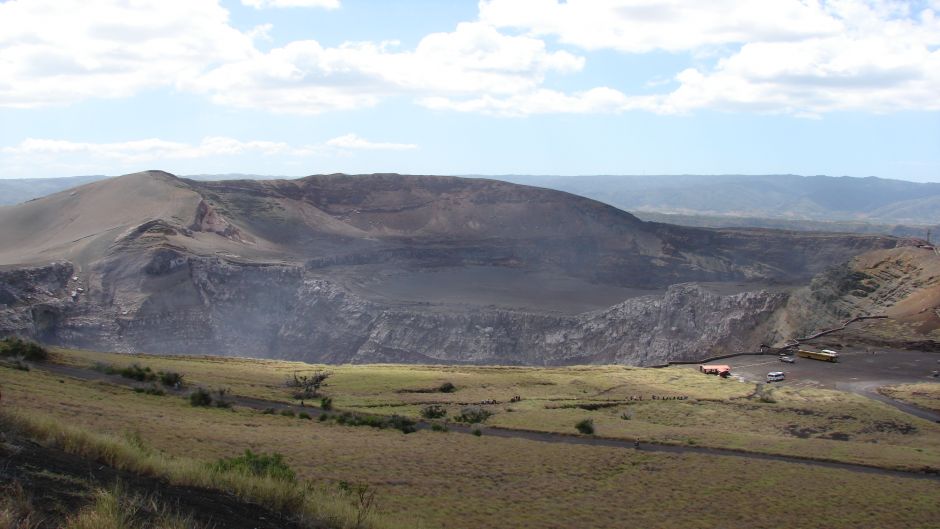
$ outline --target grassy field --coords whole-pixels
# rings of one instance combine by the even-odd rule
[[[650,369],[621,366],[593,366],[557,368],[381,365],[316,366],[295,362],[213,358],[130,356],[78,351],[58,351],[58,361],[84,368],[102,362],[125,367],[135,361],[156,370],[181,371],[190,384],[230,388],[235,394],[290,402],[292,393],[283,382],[294,373],[310,373],[322,368],[333,373],[324,389],[338,409],[384,414],[397,414],[418,418],[423,407],[438,404],[453,418],[468,404],[497,401],[479,406],[493,414],[484,425],[530,430],[576,434],[575,424],[584,419],[592,419],[596,436],[642,440],[648,442],[716,447],[826,459],[897,468],[940,468],[940,425],[907,415],[888,405],[853,394],[829,390],[777,388],[765,393],[763,400],[755,395],[756,385],[701,374],[689,368]],[[451,394],[434,391],[446,381],[457,387]]]
[[[930,383],[907,384],[888,386],[879,388],[879,392],[887,396],[924,408],[940,412],[940,383],[936,382],[928,382]]]
[[[54,376],[37,369],[28,372],[0,368],[4,408],[85,427],[96,432],[143,439],[162,455],[208,461],[240,454],[247,448],[260,452],[281,452],[300,477],[325,490],[336,490],[342,482],[367,484],[377,490],[380,519],[401,527],[495,528],[646,527],[818,527],[821,519],[827,527],[929,527],[940,519],[939,482],[866,474],[787,463],[701,455],[665,455],[613,448],[543,443],[521,440],[469,435],[423,431],[406,435],[396,431],[338,425],[244,409],[193,408],[184,397],[140,394],[124,387]],[[340,408],[417,413],[423,402],[444,402],[450,411],[464,402],[499,399],[489,423],[572,432],[575,420],[592,416],[601,435],[660,435],[671,440],[734,444],[740,437],[774,451],[796,450],[803,442],[847,460],[858,446],[923,455],[925,462],[936,457],[936,432],[918,423],[917,433],[860,433],[867,421],[902,420],[889,410],[834,393],[777,395],[775,405],[746,399],[754,387],[697,375],[692,371],[631,369],[619,367],[543,369],[395,366],[336,366],[326,389]],[[61,352],[58,360],[86,366],[94,362],[131,363],[183,372],[187,383],[230,387],[234,393],[283,399],[289,396],[282,382],[293,370],[314,368],[293,363],[235,360],[139,357]],[[754,423],[783,415],[776,425],[792,420],[808,425],[833,420],[828,414],[853,405],[837,428],[861,435],[883,435],[878,442],[796,438]],[[641,392],[644,401],[594,411],[556,406],[637,396]],[[427,390],[449,381],[458,388],[455,393],[413,393],[400,390]],[[652,396],[689,396],[690,400],[648,400]],[[619,418],[626,408],[634,412],[630,421]],[[777,408],[804,409],[809,412],[769,411]],[[515,394],[524,397],[519,403],[505,404]]]

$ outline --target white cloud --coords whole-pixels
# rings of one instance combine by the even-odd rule
[[[940,19],[931,8],[918,11],[908,2],[885,0],[777,0],[764,2],[657,0],[510,0],[483,0],[480,5],[480,19],[495,26],[522,29],[527,35],[556,37],[559,41],[587,49],[612,49],[628,53],[643,53],[655,50],[691,52],[695,55],[719,55],[715,66],[688,68],[674,75],[679,87],[672,92],[650,97],[625,96],[619,110],[641,108],[660,113],[680,113],[704,108],[813,116],[840,110],[883,112],[902,110],[940,110]]]
[[[214,0],[139,0],[131,3],[102,0],[64,1],[60,0],[15,0],[0,3],[0,106],[25,108],[54,104],[64,104],[88,98],[108,98],[129,96],[146,89],[174,85],[179,79],[197,75],[209,66],[243,59],[256,53],[250,38],[228,25],[228,12]]]
[[[184,160],[245,155],[282,156],[292,157],[325,156],[340,154],[344,151],[362,149],[389,150],[410,150],[419,147],[413,144],[373,142],[351,133],[322,143],[303,145],[293,145],[283,142],[261,141],[243,141],[226,137],[206,137],[196,144],[163,140],[154,138],[134,141],[101,143],[29,138],[15,145],[0,148],[0,153],[5,157],[31,160],[40,164],[63,159],[114,161],[120,163],[138,163],[163,160]]]
[[[550,113],[566,113],[573,114],[619,112],[634,109],[650,109],[656,107],[658,98],[651,96],[628,96],[617,90],[607,87],[598,87],[583,92],[567,93],[546,89],[541,89],[505,97],[486,96],[467,99],[458,99],[443,97],[427,97],[421,103],[430,108],[508,116],[521,116]]]
[[[502,35],[492,27],[477,23],[460,23],[453,32],[431,34],[424,37],[413,51],[399,51],[396,42],[350,42],[337,47],[324,47],[312,40],[291,42],[286,46],[221,66],[184,84],[187,89],[208,94],[214,102],[238,107],[263,108],[281,112],[314,114],[329,110],[369,107],[390,96],[403,94],[421,97],[440,96],[513,95],[537,89],[549,73],[573,73],[583,68],[584,59],[563,51],[548,52],[543,41],[534,38]]]
[[[919,18],[897,17],[897,11],[849,2],[833,3],[830,8],[847,28],[838,35],[783,42],[756,42],[744,44],[738,51],[722,59],[710,70],[688,69],[676,75],[681,87],[663,97],[658,110],[664,112],[682,112],[699,108],[716,108],[747,111],[751,110],[812,116],[839,110],[857,110],[873,112],[887,112],[903,110],[940,110],[940,20],[928,10]]]
[[[330,47],[313,40],[297,40],[263,53],[255,45],[256,40],[271,40],[272,25],[264,24],[242,33],[230,25],[228,12],[215,0],[12,0],[0,3],[0,106],[25,108],[77,102],[84,99],[127,97],[156,87],[203,94],[216,104],[304,115],[372,107],[390,99],[407,99],[433,109],[519,116],[546,113],[606,113],[637,109],[660,113],[681,113],[709,109],[817,115],[840,110],[880,111],[940,110],[940,16],[936,15],[937,0],[915,3],[892,0],[769,0],[760,2],[669,0],[482,0],[479,5],[479,21],[459,23],[453,31],[425,35],[413,49],[403,49],[398,42],[350,42]],[[577,74],[585,69],[586,57],[548,45],[554,41],[586,50],[608,49],[634,54],[658,51],[687,53],[693,66],[671,74],[676,88],[668,93],[661,74],[637,96],[624,86],[587,86],[571,91],[558,90],[554,77]],[[243,0],[244,4],[259,8],[296,6],[337,8],[340,0]],[[648,94],[656,85],[665,92]]]
[[[690,0],[518,0],[484,0],[480,2],[480,20],[497,27],[522,29],[532,35],[557,37],[561,42],[587,49],[611,49],[631,53],[643,53],[655,50],[680,51],[731,43],[786,40],[838,33],[842,27],[825,12],[820,2],[795,0],[768,0],[756,2],[743,2],[739,0],[713,0],[706,2]]]
[[[352,133],[334,138],[326,142],[327,146],[345,149],[380,150],[411,150],[419,148],[416,144],[393,143],[387,142],[375,142],[367,140],[355,134]]]
[[[271,8],[304,7],[332,9],[338,9],[340,6],[340,0],[241,0],[242,4],[248,6],[256,8],[254,9]]]

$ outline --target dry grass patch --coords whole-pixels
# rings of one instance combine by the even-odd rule
[[[24,413],[78,424],[126,443],[126,430],[134,429],[158,457],[207,461],[236,456],[248,448],[258,452],[280,452],[300,480],[308,481],[336,505],[352,508],[348,496],[340,491],[340,482],[366,484],[376,490],[376,507],[381,519],[416,520],[405,527],[492,528],[649,527],[666,528],[748,528],[766,526],[767,520],[784,521],[789,528],[814,527],[823,519],[828,527],[927,527],[940,517],[940,508],[935,501],[940,485],[934,481],[856,473],[794,464],[696,455],[675,456],[623,449],[542,443],[486,436],[485,426],[481,437],[423,431],[412,434],[307,421],[243,409],[225,410],[190,407],[182,398],[153,399],[120,387],[53,377],[39,371],[25,372],[1,371],[5,403]],[[553,410],[577,418],[564,423],[565,431],[573,432],[573,425],[582,418],[593,417],[599,435],[604,435],[606,408],[592,412],[576,409]],[[462,385],[452,371],[425,377],[423,383],[452,377],[460,395]],[[729,509],[702,509],[704,497],[719,499]],[[780,437],[759,438],[771,448]],[[360,391],[372,391],[376,384],[369,381]],[[517,414],[502,412],[487,421]],[[685,427],[658,425],[679,432]],[[381,368],[369,366],[365,372],[377,373]],[[838,491],[839,501],[831,501],[833,491]]]
[[[925,409],[940,412],[940,382],[929,382],[925,383],[909,384],[887,386],[879,388],[879,392],[889,397],[909,403]]]

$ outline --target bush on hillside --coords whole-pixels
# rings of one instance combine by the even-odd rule
[[[170,387],[181,387],[183,382],[183,375],[179,373],[170,371],[162,371],[158,373],[159,381],[165,386]]]
[[[143,367],[136,363],[135,363],[130,366],[119,370],[119,373],[122,377],[139,381],[153,381],[157,379],[157,375],[152,371],[150,367]]]
[[[222,472],[234,472],[246,475],[265,477],[287,481],[295,481],[296,474],[284,461],[282,455],[278,453],[268,454],[257,454],[246,448],[243,455],[231,458],[222,458],[212,465],[212,469]]]
[[[581,434],[588,435],[592,435],[595,431],[593,421],[592,419],[584,419],[576,424],[575,427]]]
[[[421,412],[421,416],[427,419],[436,419],[445,417],[447,414],[447,410],[443,406],[437,405],[429,405],[422,408]]]
[[[0,356],[17,358],[28,361],[37,362],[42,362],[48,359],[49,353],[47,349],[40,345],[34,342],[21,339],[17,337],[10,337],[0,340]]]
[[[478,406],[470,406],[462,408],[460,415],[453,417],[455,421],[467,423],[471,424],[482,423],[493,414],[489,411]]]
[[[212,395],[205,389],[201,387],[192,392],[189,397],[191,405],[197,407],[207,407],[212,405]]]

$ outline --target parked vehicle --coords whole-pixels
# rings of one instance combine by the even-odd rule
[[[784,356],[780,358],[780,361],[786,363],[795,363],[795,359],[793,357],[789,356]]]
[[[729,377],[731,373],[731,367],[728,365],[708,364],[704,364],[699,366],[700,372],[707,374],[714,374],[719,376],[725,378]]]
[[[780,371],[775,371],[767,374],[766,381],[771,382],[781,381],[785,380],[785,373]]]
[[[832,362],[838,362],[839,354],[838,352],[831,350],[825,349],[821,351],[813,351],[801,349],[797,351],[797,355],[801,357]]]

